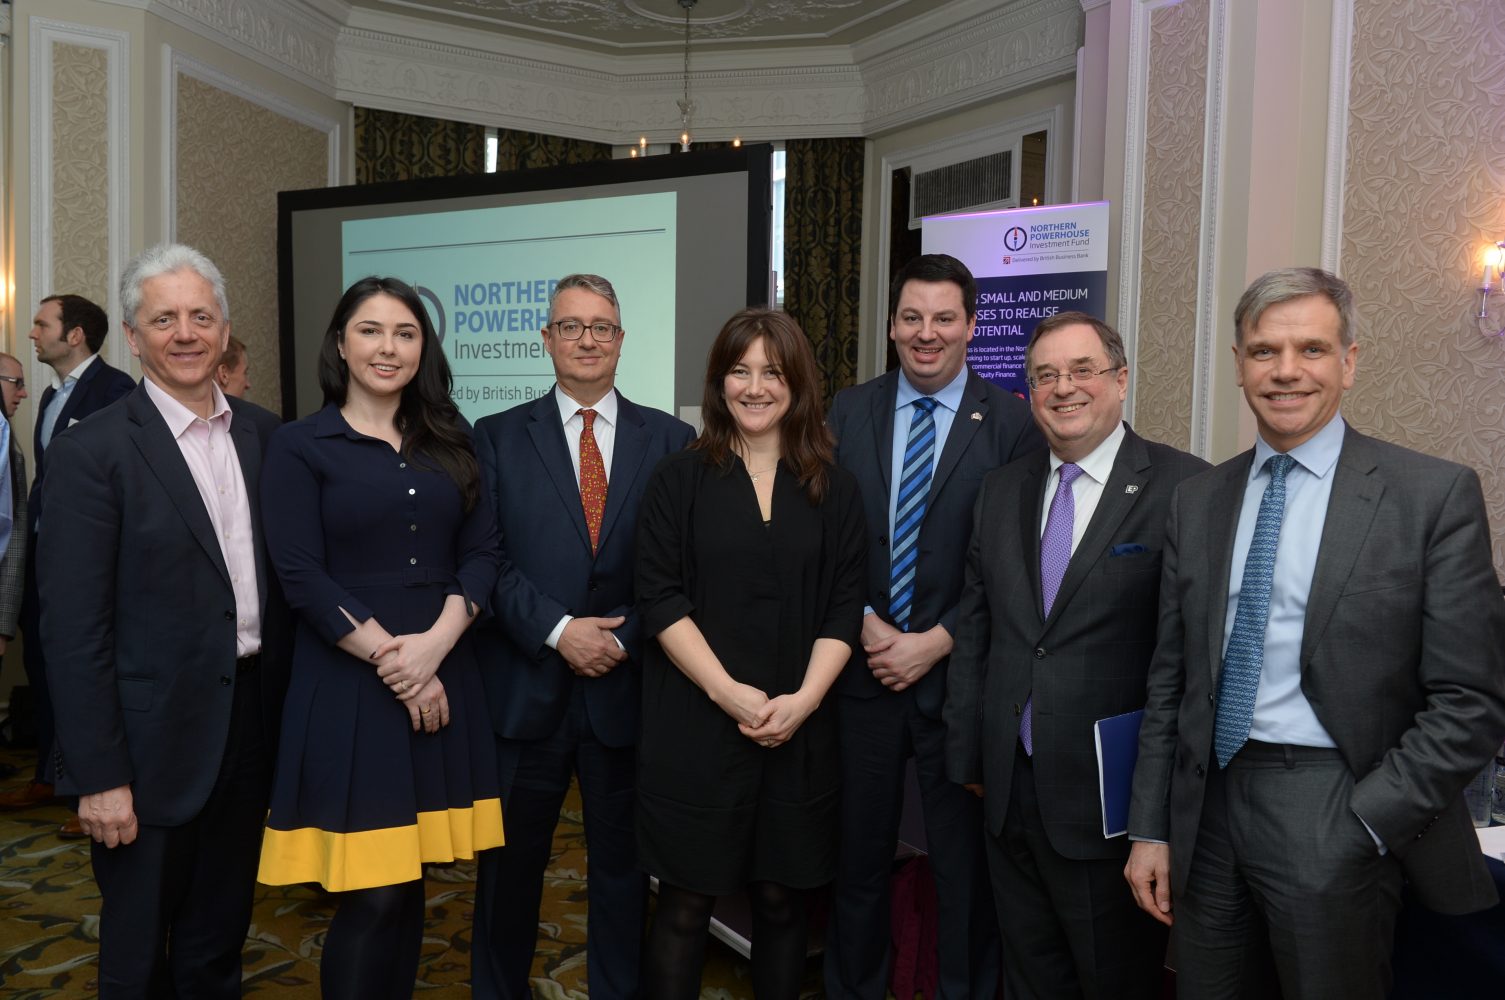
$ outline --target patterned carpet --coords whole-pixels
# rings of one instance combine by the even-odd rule
[[[95,997],[99,899],[90,871],[87,841],[61,840],[55,834],[70,811],[57,805],[0,815],[0,994],[12,1000]],[[320,891],[304,887],[260,887],[244,956],[244,984],[246,996],[311,1000],[318,997],[318,962],[332,906]],[[566,802],[547,879],[538,948],[533,969],[534,996],[543,1000],[580,1000],[588,997],[585,980],[585,851],[578,796],[572,793]],[[469,997],[470,936],[474,894],[474,863],[429,867],[426,880],[428,911],[416,996],[438,998]],[[714,939],[708,952],[701,1000],[744,1000],[751,997],[748,963]],[[804,998],[820,998],[819,960],[810,961]],[[0,750],[0,760],[29,768],[25,754]],[[0,783],[0,790],[17,787],[20,779]]]

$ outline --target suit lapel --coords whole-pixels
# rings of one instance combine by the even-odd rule
[[[964,393],[943,448],[932,479],[930,497],[937,495],[987,418],[989,409],[984,390],[984,384],[979,377],[969,371]]]
[[[1046,622],[1047,627],[1068,604],[1072,595],[1102,556],[1103,549],[1142,495],[1149,476],[1151,461],[1142,440],[1127,428],[1090,522],[1068,565],[1055,599],[1051,614]]]
[[[898,382],[897,371],[885,376],[886,381],[873,395],[871,401],[871,421],[876,449],[876,467],[880,474],[882,495],[886,496],[890,494],[893,473],[892,464],[893,439]]]
[[[564,507],[570,514],[581,541],[589,552],[590,544],[588,528],[585,521],[580,492],[564,433],[554,393],[552,390],[535,403],[530,414],[529,433],[541,463],[552,481]],[[608,500],[612,491],[608,484]]]
[[[1204,532],[1183,533],[1195,543],[1205,537],[1207,545],[1208,573],[1207,613],[1208,619],[1208,661],[1215,688],[1220,674],[1232,558],[1239,517],[1253,456],[1252,449],[1225,466],[1222,481],[1214,486],[1206,510],[1195,512],[1196,523],[1203,525]],[[1184,563],[1188,555],[1182,552],[1181,557]],[[1226,512],[1234,512],[1230,518]]]
[[[1303,628],[1301,661],[1308,662],[1330,619],[1357,557],[1367,537],[1385,487],[1382,478],[1376,474],[1377,464],[1364,436],[1348,427],[1337,465],[1318,551]]]
[[[57,391],[56,387],[50,385],[43,391],[37,412],[34,427],[34,453],[37,457],[37,470],[41,468],[44,449],[41,438],[43,418],[47,408]]]
[[[631,493],[634,482],[640,473],[647,450],[647,436],[641,411],[617,392],[618,411],[614,437],[612,461],[608,479],[607,496],[597,551],[603,549],[608,537]]]
[[[230,435],[237,453],[246,492],[253,529],[253,550],[255,559],[260,611],[265,612],[267,592],[267,567],[261,528],[259,471],[263,449],[259,431],[247,414],[236,412],[233,402]]]
[[[73,390],[63,404],[54,427],[54,435],[67,427],[69,422],[77,411],[88,393],[93,377],[98,374],[104,362],[102,358],[92,363],[78,378]]]
[[[1042,449],[1019,485],[1020,537],[1020,551],[1024,557],[1036,617],[1043,620],[1043,600],[1041,592],[1040,565],[1040,521],[1043,502],[1043,493],[1049,474],[1049,451]]]
[[[221,548],[199,490],[177,444],[160,414],[141,386],[129,396],[128,408],[133,424],[131,435],[148,468],[161,484],[181,516],[227,584],[230,579]]]

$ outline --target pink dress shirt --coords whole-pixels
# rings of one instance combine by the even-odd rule
[[[219,386],[213,385],[214,411],[208,419],[199,417],[147,377],[143,381],[148,395],[161,414],[175,440],[203,500],[229,572],[237,609],[237,658],[259,653],[261,646],[259,601],[251,511],[241,467],[229,431],[233,415]]]

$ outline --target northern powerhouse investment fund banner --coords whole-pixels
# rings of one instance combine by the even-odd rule
[[[676,245],[676,193],[668,192],[566,202],[347,221],[342,228],[345,285],[369,274],[394,275],[415,286],[427,307],[454,374],[453,399],[470,421],[543,395],[554,382],[552,363],[543,348],[540,331],[548,322],[550,294],[562,275],[579,272],[609,275],[621,301],[623,326],[629,332],[618,368],[617,384],[633,401],[673,412]]]
[[[1025,348],[1038,321],[1059,312],[1080,311],[1106,319],[1106,289],[1108,205],[1107,201],[923,218],[922,245],[924,253],[947,253],[963,261],[976,277],[979,290],[975,333],[968,350],[968,363],[979,376],[1021,396],[1026,394]]]

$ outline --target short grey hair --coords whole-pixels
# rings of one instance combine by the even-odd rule
[[[143,297],[142,290],[145,282],[159,276],[186,269],[196,272],[211,285],[223,321],[228,321],[230,317],[223,276],[214,263],[200,251],[184,244],[160,244],[142,252],[128,262],[121,275],[120,298],[125,321],[134,328]]]
[[[1347,348],[1355,342],[1357,319],[1351,288],[1342,279],[1319,268],[1296,267],[1270,271],[1255,280],[1242,295],[1234,312],[1235,344],[1241,344],[1245,332],[1257,326],[1265,311],[1276,305],[1308,296],[1320,296],[1332,303],[1339,315],[1339,333],[1342,347]]]
[[[574,273],[560,279],[550,295],[549,306],[551,319],[555,300],[562,291],[578,288],[592,292],[609,301],[618,314],[618,322],[621,322],[621,308],[615,291],[610,281],[601,276],[587,273]]]

